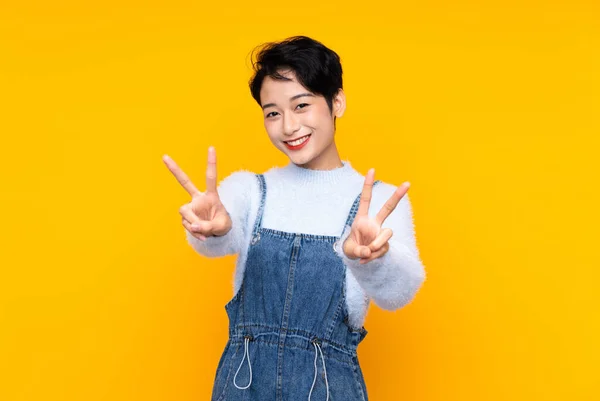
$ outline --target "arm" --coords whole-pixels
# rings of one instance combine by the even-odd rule
[[[393,231],[393,235],[389,240],[389,251],[382,256],[365,264],[360,264],[360,258],[350,259],[344,253],[341,246],[336,247],[336,252],[353,275],[366,293],[377,305],[386,310],[396,310],[408,304],[415,296],[425,279],[425,271],[420,259],[415,237],[411,204],[407,193],[400,200],[397,206],[383,223],[381,228],[389,228]],[[382,182],[373,191],[380,196],[374,196],[368,211],[369,217],[374,217],[397,187]],[[347,226],[341,238],[339,243],[343,244],[350,234],[350,226]]]
[[[256,180],[253,173],[246,171],[238,171],[231,174],[220,183],[217,189],[218,194],[221,201],[228,213],[232,221],[232,226],[230,231],[221,236],[209,236],[205,240],[201,240],[195,237],[187,230],[185,230],[186,237],[188,242],[196,252],[207,257],[216,257],[239,253],[242,248],[246,232],[250,205],[251,193],[255,189],[253,184]]]

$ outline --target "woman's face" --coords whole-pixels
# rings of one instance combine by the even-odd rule
[[[297,80],[293,71],[279,72],[292,80],[276,80],[270,77],[265,78],[261,87],[260,96],[263,112],[265,127],[271,141],[276,147],[289,157],[293,163],[302,167],[319,170],[327,170],[342,166],[334,139],[334,116],[341,117],[345,109],[345,96],[342,89],[333,99],[333,111],[331,112],[324,97],[320,95],[315,95],[301,85]]]

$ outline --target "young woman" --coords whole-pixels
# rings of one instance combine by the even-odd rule
[[[229,337],[216,371],[212,400],[367,400],[367,391],[357,356],[357,347],[366,335],[363,323],[370,300],[386,310],[397,310],[411,301],[426,277],[416,244],[407,182],[397,187],[374,179],[374,168],[364,177],[346,161],[341,161],[335,142],[336,118],[343,115],[346,103],[342,83],[342,69],[338,55],[319,42],[303,35],[263,46],[254,65],[255,73],[250,82],[251,93],[261,108],[267,133],[273,145],[291,159],[285,167],[273,167],[262,175],[241,170],[231,174],[217,186],[216,152],[209,147],[205,192],[200,192],[172,159],[165,155],[163,161],[193,199],[179,209],[188,241],[201,255],[212,257],[238,253],[234,284],[234,296],[225,307],[229,318]]]

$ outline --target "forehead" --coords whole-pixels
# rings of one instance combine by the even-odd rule
[[[275,79],[269,76],[265,77],[261,88],[260,95],[261,103],[263,104],[278,101],[280,102],[289,100],[293,96],[300,93],[311,92],[300,84],[297,80],[293,72],[282,72],[282,75],[291,79],[289,80],[285,80]]]

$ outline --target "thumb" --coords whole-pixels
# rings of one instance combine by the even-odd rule
[[[371,253],[370,249],[366,246],[359,245],[354,239],[353,237],[348,237],[344,244],[343,248],[345,255],[351,259],[369,257]]]
[[[232,226],[232,222],[230,214],[223,208],[212,221],[212,231],[214,235],[219,236],[226,235],[224,234],[228,233]]]
[[[204,234],[204,235],[208,234],[212,231],[213,227],[212,223],[209,221],[204,221],[199,221],[192,224],[191,227],[194,232],[198,232]]]
[[[360,245],[361,246],[356,246],[354,249],[354,255],[358,258],[367,258],[371,255],[371,251],[368,246]]]

